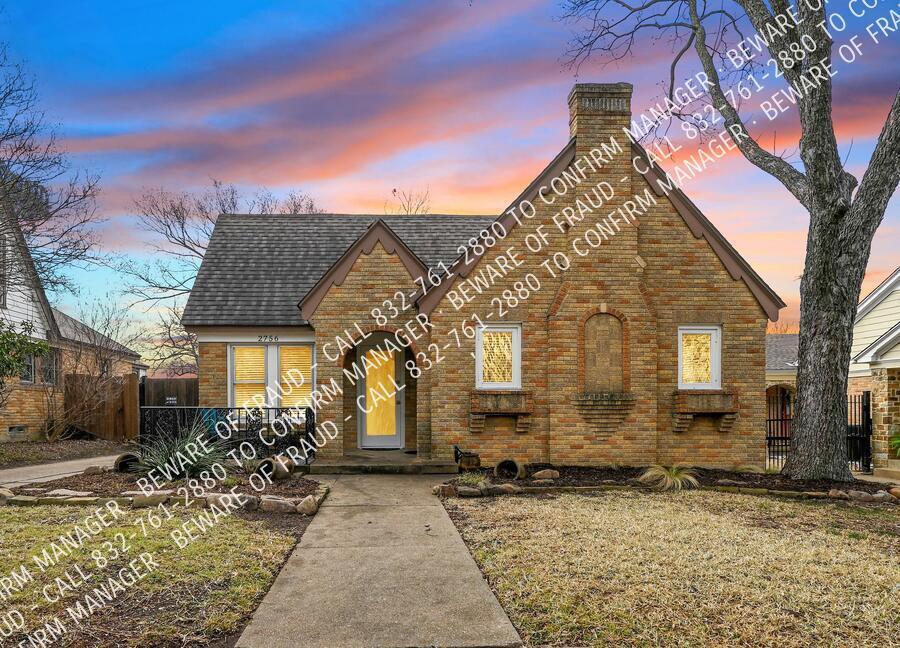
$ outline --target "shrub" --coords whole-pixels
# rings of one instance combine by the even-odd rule
[[[733,467],[733,472],[743,473],[758,474],[765,474],[766,470],[758,465],[750,464],[738,464]]]
[[[661,491],[678,491],[685,489],[698,487],[699,483],[692,469],[684,466],[675,466],[667,467],[659,465],[655,465],[650,467],[638,478],[640,482],[650,485],[654,488]]]
[[[166,477],[171,481],[181,478],[194,478],[205,472],[210,475],[214,475],[212,469],[215,464],[225,464],[227,447],[224,441],[217,436],[206,440],[205,446],[210,452],[197,454],[190,452],[189,444],[197,445],[197,438],[208,437],[206,426],[200,420],[196,420],[187,426],[180,426],[171,433],[162,433],[150,442],[141,445],[141,458],[137,466],[137,472],[145,474],[153,470],[157,474]]]
[[[890,437],[889,444],[890,448],[897,454],[900,455],[900,435]]]
[[[486,485],[487,485],[488,481],[482,473],[474,472],[467,472],[460,475],[457,481],[458,485],[480,489]]]

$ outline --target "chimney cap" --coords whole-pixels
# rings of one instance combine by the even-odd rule
[[[631,96],[633,89],[633,84],[625,82],[617,82],[613,83],[578,83],[574,84],[568,96],[568,100],[570,104],[575,94],[600,96],[609,95],[624,95]]]

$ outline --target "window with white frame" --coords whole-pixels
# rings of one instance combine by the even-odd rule
[[[281,407],[297,407],[309,405],[314,384],[314,350],[312,344],[235,344],[230,347],[229,398],[231,407],[253,407],[258,406]]]
[[[683,326],[678,328],[678,389],[721,389],[721,328],[717,326]]]
[[[521,325],[490,325],[479,328],[476,335],[476,389],[521,389]]]

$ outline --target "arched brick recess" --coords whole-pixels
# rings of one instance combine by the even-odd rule
[[[415,341],[410,339],[404,332],[404,328],[390,328],[383,326],[373,325],[356,326],[362,335],[379,332],[395,336],[399,333],[404,340],[408,342],[405,346],[410,349],[413,355],[413,359],[419,367],[418,358],[419,348]],[[347,352],[345,351],[336,359],[335,365],[343,370],[345,359]],[[363,341],[362,337],[350,339],[354,348]]]
[[[585,327],[588,320],[595,315],[602,314],[612,315],[620,321],[622,326],[622,373],[623,392],[629,392],[631,387],[630,364],[630,336],[628,319],[624,313],[615,308],[603,307],[587,311],[582,317],[579,324],[578,351],[578,383],[580,391],[584,391],[585,381]]]

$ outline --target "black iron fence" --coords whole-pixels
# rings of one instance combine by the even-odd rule
[[[308,448],[316,448],[311,439],[315,433],[315,416],[312,408],[220,408],[164,406],[142,406],[140,410],[139,441],[143,444],[163,436],[172,436],[186,430],[195,435],[205,435],[210,440],[221,439],[231,448],[247,442],[253,446],[258,456],[268,456],[282,452],[291,445],[300,446],[305,438],[310,445],[303,446],[308,452],[301,450],[301,454],[309,454],[311,460],[314,453]]]
[[[869,391],[860,394],[847,396],[847,412],[846,439],[850,469],[859,472],[872,472],[872,441],[871,396]],[[777,396],[768,398],[768,415],[766,425],[767,468],[778,469],[784,466],[790,449],[793,417],[792,407],[785,407],[783,397]]]

